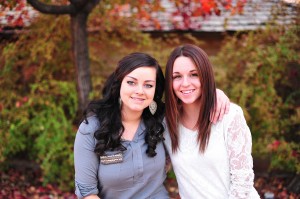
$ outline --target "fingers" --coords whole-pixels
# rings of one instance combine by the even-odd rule
[[[211,114],[210,119],[210,121],[214,124],[216,124],[218,120],[222,120],[225,113],[226,115],[229,111],[230,105],[230,101],[229,99],[222,90],[217,89],[216,91],[217,97],[217,105],[215,109],[213,114]]]
[[[221,104],[220,107],[220,111],[218,112],[220,112],[218,117],[217,120],[221,121],[222,120],[224,115],[226,112],[226,103],[222,103],[224,102],[220,103]]]
[[[217,120],[221,121],[223,119],[224,115],[228,113],[229,111],[230,105],[230,101],[228,97],[227,97],[223,91],[222,90],[222,95],[220,95],[217,101],[217,104],[220,104],[219,106],[217,105],[217,108],[221,109],[217,111],[219,112],[218,118],[214,118],[218,121],[215,122],[219,121]]]

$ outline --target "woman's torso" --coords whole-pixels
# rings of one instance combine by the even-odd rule
[[[98,162],[96,166],[94,165],[87,169],[99,168],[96,172],[98,175],[98,179],[100,183],[100,199],[138,199],[142,198],[157,199],[165,199],[169,198],[163,183],[166,177],[165,169],[165,151],[162,142],[159,142],[156,149],[157,155],[153,157],[149,157],[146,153],[147,147],[148,146],[145,142],[145,127],[143,122],[141,122],[135,135],[132,141],[121,140],[123,146],[128,149],[122,152],[123,157],[123,161],[118,163],[108,164]],[[80,175],[86,175],[84,172],[79,170],[76,181],[80,181]],[[82,144],[91,146],[84,146],[91,148],[92,151],[94,147],[91,142],[82,143]],[[106,155],[111,155],[121,151],[106,151]],[[92,134],[88,134],[87,136],[95,136]],[[94,143],[97,142],[94,137]],[[92,164],[96,164],[94,160]],[[89,119],[96,119],[95,117]]]
[[[199,153],[199,145],[197,141],[198,132],[185,128],[183,125],[179,124],[179,145],[177,153],[172,153],[170,136],[166,124],[166,130],[164,135],[166,148],[170,156],[178,184],[179,188],[179,192],[182,199],[202,199],[229,198],[231,193],[234,180],[235,185],[239,184],[238,190],[245,185],[249,195],[245,197],[250,198],[259,198],[258,194],[253,186],[253,182],[250,176],[253,176],[251,149],[251,133],[248,128],[246,122],[242,122],[244,119],[242,110],[238,105],[231,103],[229,113],[224,115],[224,119],[211,127],[211,133],[208,145],[204,153]],[[230,137],[234,134],[229,134],[229,128],[232,128],[231,124],[237,125],[233,132],[239,132],[248,136],[242,138],[242,143],[238,138],[237,142],[233,142]],[[246,171],[245,169],[230,168],[236,163],[230,161],[228,153],[238,153],[236,156],[243,155],[239,158],[235,159],[231,159],[231,161],[240,161],[237,163],[247,167]],[[239,150],[232,151],[233,146],[229,146],[230,143],[239,149],[246,147],[250,147],[249,154],[239,152]],[[233,179],[236,172],[238,172],[242,175],[239,179]],[[245,138],[250,140],[247,146],[243,145]],[[237,115],[241,116],[242,120],[235,121]],[[246,157],[247,162],[241,161]],[[242,136],[240,135],[236,134],[233,136]],[[250,179],[245,179],[248,175]],[[244,128],[242,129],[235,129],[237,128]]]
[[[132,141],[123,140],[122,145],[128,149],[123,154],[123,162],[116,164],[109,164],[107,165],[100,163],[99,170],[99,179],[102,184],[102,193],[105,197],[103,198],[147,198],[151,199],[162,198],[168,198],[163,183],[165,179],[165,153],[162,141],[158,143],[156,149],[157,155],[153,157],[149,157],[146,153],[147,147],[148,146],[145,141],[144,125],[141,123]]]
[[[179,188],[180,195],[182,199],[197,199],[201,198],[205,199],[226,198],[228,197],[229,183],[229,166],[224,139],[222,138],[223,134],[212,130],[209,143],[204,154],[200,154],[199,150],[199,146],[196,140],[198,135],[197,131],[192,131],[179,124],[179,147],[177,153],[171,155],[171,141],[167,131],[165,134],[165,143],[172,162],[172,166],[175,173]]]

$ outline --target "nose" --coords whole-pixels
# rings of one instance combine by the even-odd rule
[[[143,85],[138,85],[135,91],[137,95],[138,94],[143,94],[144,92],[144,90]]]
[[[182,82],[182,86],[189,86],[190,82],[190,81],[188,76],[184,76]]]

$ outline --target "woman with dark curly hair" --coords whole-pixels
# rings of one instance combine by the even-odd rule
[[[120,60],[115,72],[112,73],[106,82],[103,91],[103,98],[97,101],[92,101],[88,106],[85,112],[85,121],[82,122],[77,132],[74,149],[75,175],[76,195],[80,198],[112,198],[116,199],[121,198],[169,198],[166,190],[163,185],[166,175],[164,168],[165,164],[165,153],[162,140],[164,129],[162,122],[164,114],[164,106],[162,99],[164,88],[164,79],[162,71],[157,61],[149,55],[142,53],[133,53]]]
[[[116,69],[109,77],[104,86],[102,94],[103,98],[99,100],[90,102],[84,114],[85,120],[81,123],[76,136],[74,148],[75,180],[76,192],[77,198],[92,199],[135,199],[143,199],[147,198],[158,199],[165,199],[169,198],[163,183],[166,177],[166,169],[165,171],[166,157],[163,142],[163,137],[164,127],[162,123],[165,109],[162,99],[164,88],[164,79],[162,71],[157,61],[152,57],[144,53],[132,53],[120,60]],[[222,91],[220,100],[224,105],[229,100]],[[221,110],[220,116],[224,114],[225,105]]]

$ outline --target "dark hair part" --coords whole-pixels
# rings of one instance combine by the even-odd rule
[[[171,140],[172,144],[172,152],[175,153],[178,148],[179,139],[178,130],[178,126],[180,119],[181,110],[180,101],[174,93],[173,88],[173,80],[172,76],[173,72],[173,66],[176,59],[181,56],[187,57],[191,59],[195,65],[198,71],[199,78],[201,83],[201,89],[200,110],[197,121],[196,125],[198,130],[198,142],[200,146],[199,149],[201,153],[204,153],[209,141],[211,129],[210,114],[213,114],[216,106],[216,89],[213,71],[212,66],[210,62],[206,53],[200,48],[194,45],[189,44],[185,44],[174,49],[169,58],[167,63],[165,77],[166,75],[166,91],[165,95],[166,111],[166,119]]]
[[[126,56],[120,60],[115,71],[109,76],[102,91],[103,97],[102,99],[90,102],[84,113],[85,120],[87,121],[87,116],[94,113],[100,122],[100,128],[96,131],[94,136],[98,141],[94,151],[99,155],[103,155],[106,150],[125,150],[121,143],[121,137],[124,131],[124,127],[122,124],[121,111],[119,102],[121,83],[125,76],[134,70],[141,67],[152,67],[156,69],[156,86],[153,100],[157,103],[157,112],[153,115],[151,114],[148,108],[145,108],[142,114],[142,118],[145,124],[146,130],[145,140],[148,145],[147,152],[148,156],[153,157],[156,155],[155,149],[158,142],[163,140],[163,136],[164,128],[162,124],[162,120],[164,115],[164,103],[162,102],[162,98],[164,90],[164,77],[161,68],[156,60],[148,54],[142,53],[133,53]]]

